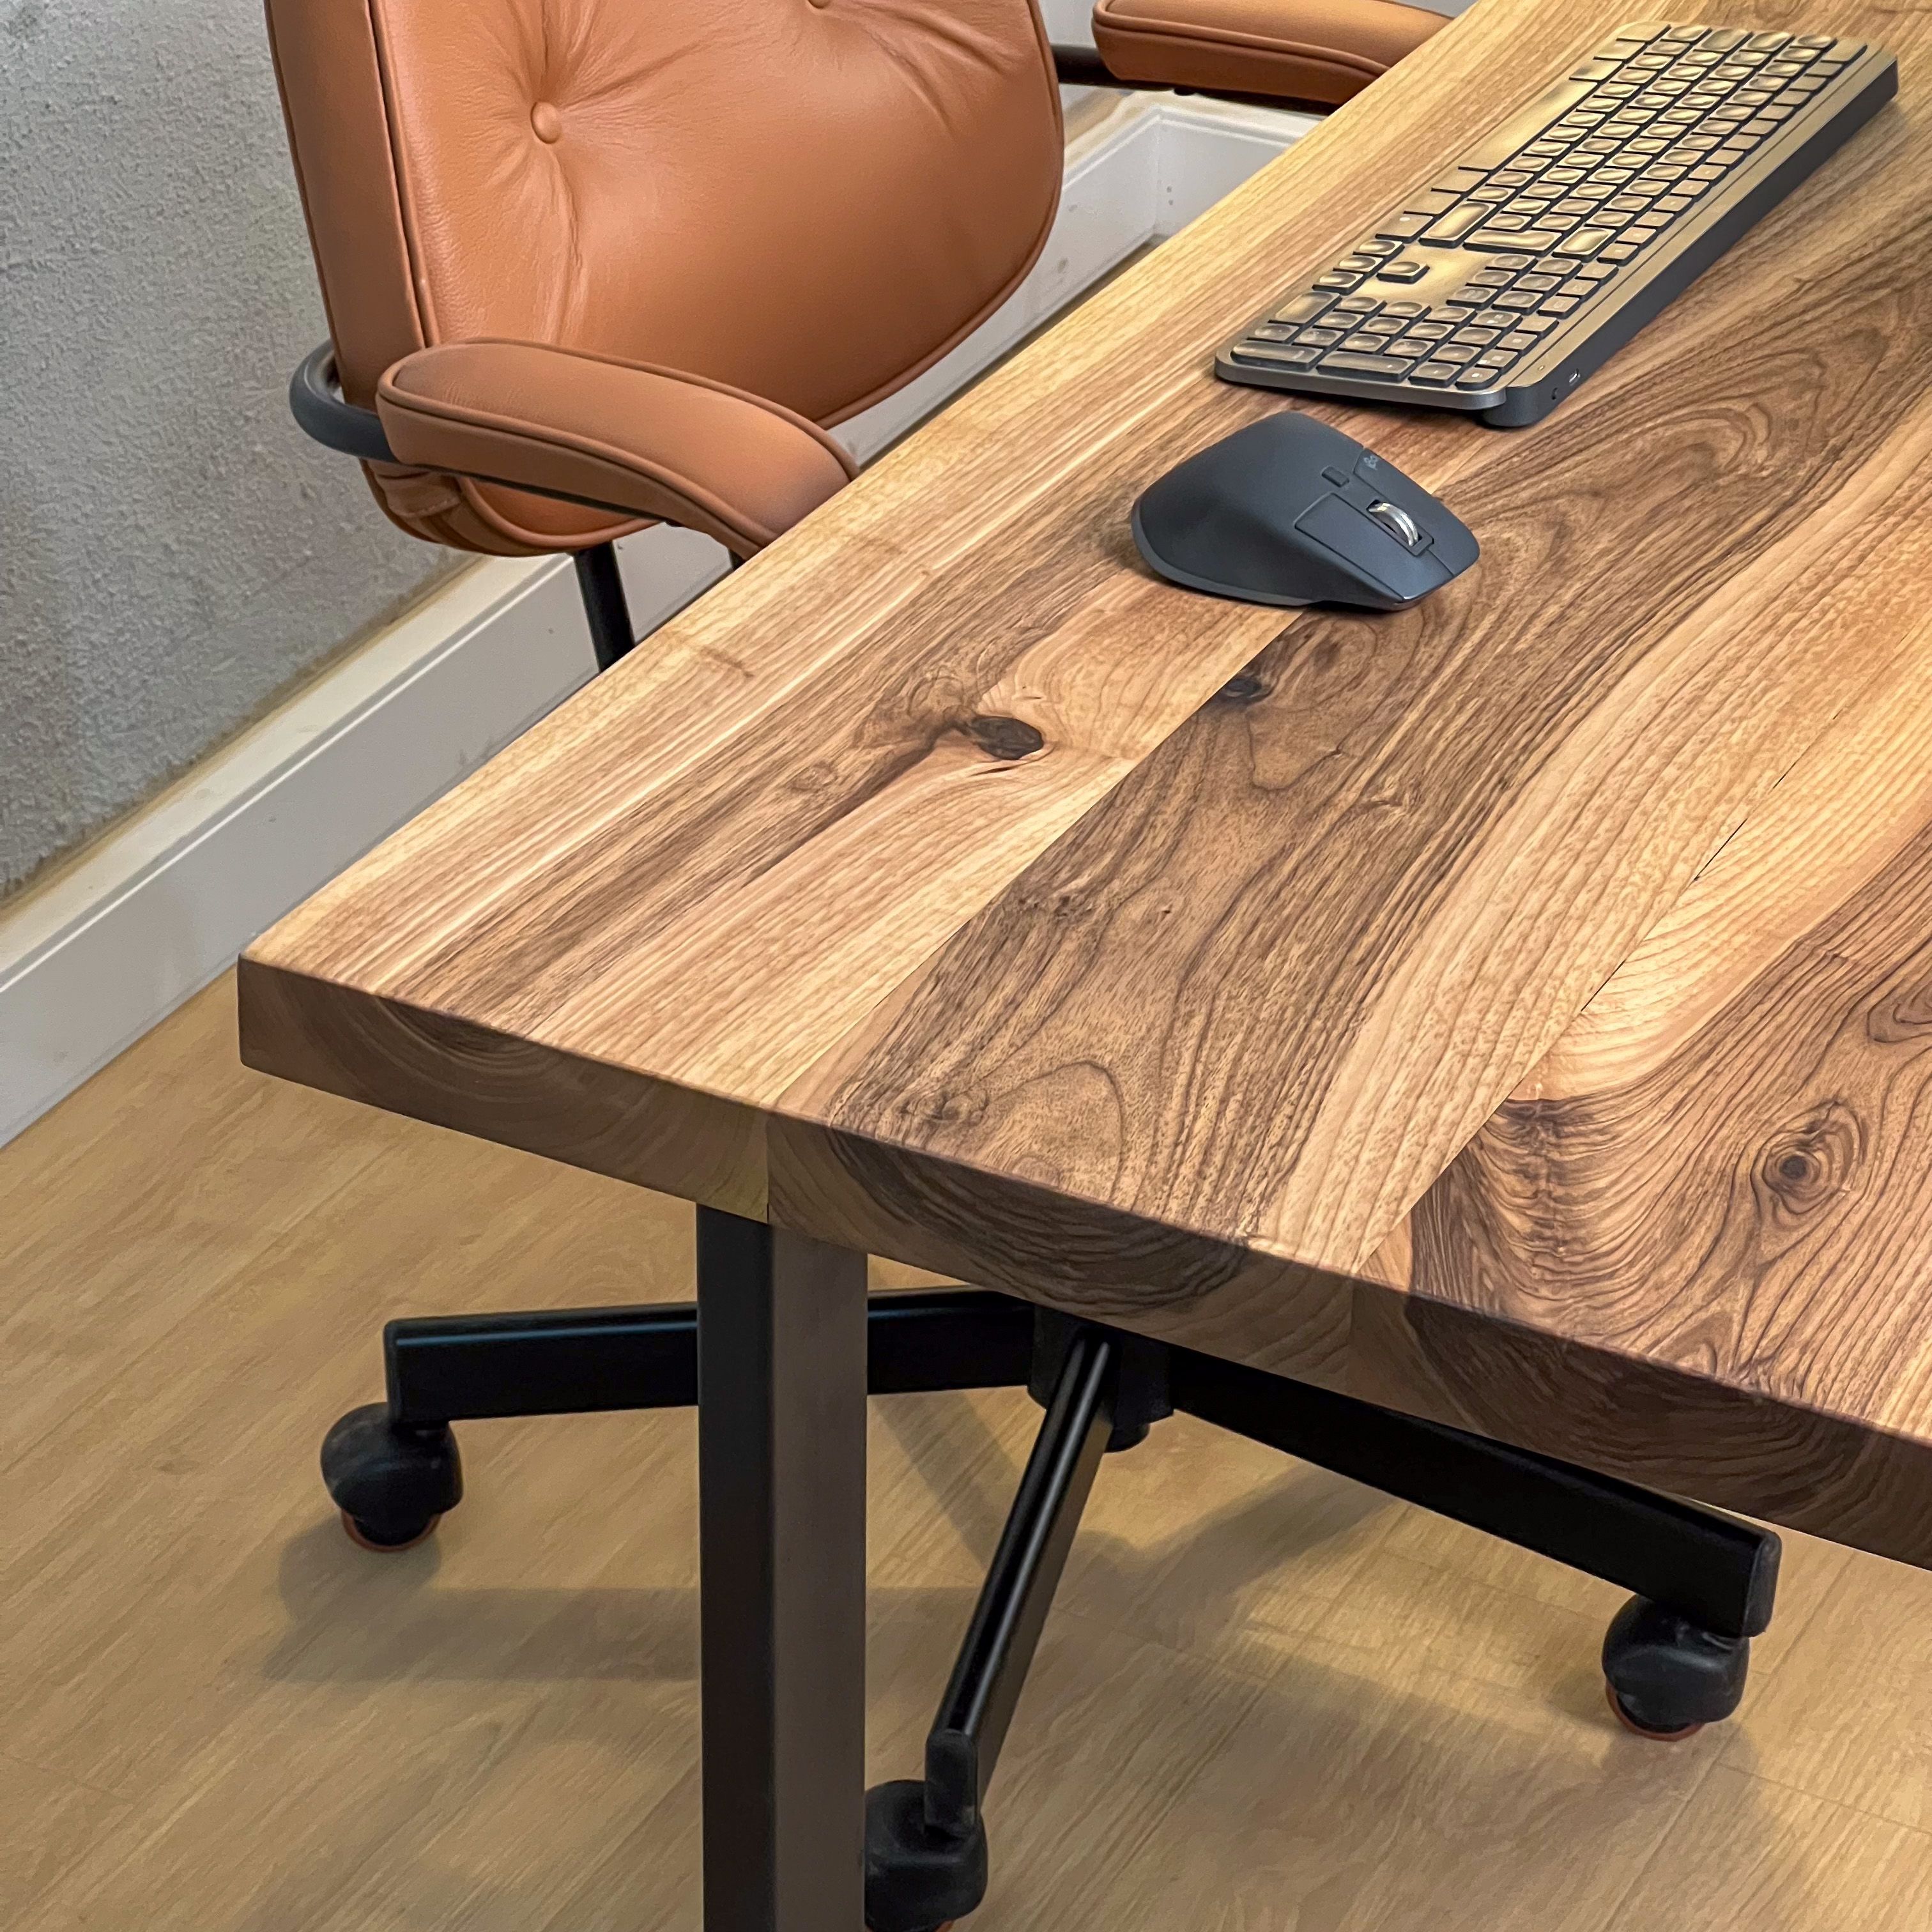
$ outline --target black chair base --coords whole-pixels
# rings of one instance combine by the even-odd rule
[[[1675,1740],[1734,1712],[1744,1692],[1750,1643],[1772,1616],[1780,1546],[1775,1534],[1730,1516],[1531,1453],[1199,1353],[1051,1313],[992,1292],[950,1290],[872,1296],[866,1321],[868,1386],[875,1394],[1028,1385],[1046,1412],[927,1741],[923,1778],[878,1786],[867,1800],[866,1921],[872,1932],[928,1932],[974,1910],[986,1888],[988,1852],[981,1808],[1089,1491],[1104,1454],[1131,1448],[1172,1411],[1185,1412],[1613,1582],[1634,1593],[1609,1628],[1602,1657],[1610,1706],[1628,1728],[1647,1738]],[[388,1400],[350,1412],[330,1431],[322,1451],[324,1478],[355,1539],[372,1549],[399,1549],[421,1540],[463,1494],[452,1423],[486,1418],[689,1406],[698,1400],[697,1304],[688,1304],[397,1321],[384,1334]]]

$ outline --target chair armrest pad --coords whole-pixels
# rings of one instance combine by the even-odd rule
[[[1097,0],[1092,22],[1096,46],[1109,70],[1123,80],[1336,105],[1352,97],[1446,23],[1434,0],[1404,5],[1397,0]]]
[[[712,536],[741,556],[764,547],[842,487],[856,471],[847,454],[817,425],[774,403],[695,375],[533,343],[480,340],[428,347],[401,359],[384,374],[376,388],[376,409],[397,460],[416,467],[483,478],[674,523]]]

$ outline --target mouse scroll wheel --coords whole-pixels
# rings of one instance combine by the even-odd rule
[[[1412,518],[1402,508],[1385,500],[1378,499],[1368,506],[1366,514],[1412,550],[1420,547],[1423,535]]]

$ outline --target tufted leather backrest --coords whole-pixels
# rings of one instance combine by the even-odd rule
[[[902,386],[972,328],[1017,284],[1041,246],[1056,206],[1062,156],[1058,88],[1034,0],[267,0],[278,74],[345,394],[366,406],[385,368],[422,346],[483,338],[526,340],[692,372],[770,398],[820,423],[835,422]],[[630,528],[604,513],[500,488],[372,465],[379,500],[418,535],[490,550],[572,547]]]

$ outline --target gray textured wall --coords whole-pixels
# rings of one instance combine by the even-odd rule
[[[242,0],[0,0],[0,893],[154,790],[441,568],[447,555],[395,532],[376,510],[354,464],[306,444],[287,416],[284,392],[291,364],[326,333],[282,133],[260,5]]]

